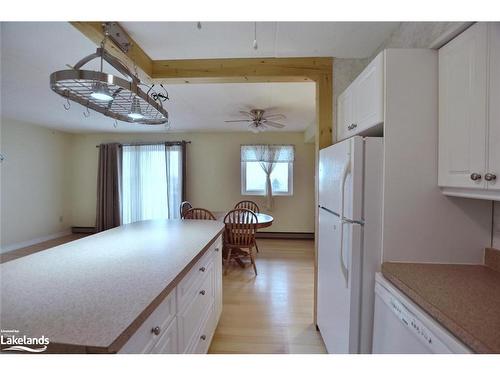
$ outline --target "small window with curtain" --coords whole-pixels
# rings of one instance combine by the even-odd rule
[[[293,177],[294,145],[241,145],[241,195],[258,195],[267,196],[269,200],[274,195],[293,195]]]

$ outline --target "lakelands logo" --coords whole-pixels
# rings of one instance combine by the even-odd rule
[[[0,332],[0,343],[3,351],[22,351],[34,353],[40,353],[46,351],[49,343],[49,339],[43,335],[40,337],[31,337],[24,335],[19,335],[19,330],[3,330],[3,328]]]

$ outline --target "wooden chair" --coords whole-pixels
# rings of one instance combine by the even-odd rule
[[[184,214],[184,219],[203,220],[216,220],[216,217],[210,211],[203,208],[189,208]]]
[[[184,216],[185,212],[192,208],[194,208],[193,207],[190,202],[186,201],[183,201],[180,206],[180,217],[183,218],[184,218]]]
[[[234,208],[236,209],[239,208],[243,208],[248,209],[254,212],[255,213],[260,213],[259,207],[258,206],[255,202],[248,200],[244,200],[237,203]]]
[[[258,206],[255,202],[248,200],[244,200],[237,203],[234,208],[236,209],[239,208],[243,208],[248,209],[254,212],[255,213],[260,213],[260,211]],[[256,251],[258,254],[259,250],[256,242],[255,244]]]
[[[253,249],[256,245],[255,241],[255,237],[257,222],[257,217],[253,211],[242,208],[230,210],[224,217],[225,228],[224,237],[224,247],[227,252],[225,268],[224,274],[226,274],[232,256],[241,263],[240,258],[243,256],[250,257],[251,263],[254,269],[255,275],[257,275],[257,270],[255,262],[255,257],[253,253]]]

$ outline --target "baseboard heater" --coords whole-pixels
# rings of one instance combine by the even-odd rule
[[[256,238],[279,239],[314,239],[314,233],[304,232],[257,232],[256,237]]]
[[[97,233],[97,231],[96,227],[88,227],[79,226],[75,226],[71,227],[72,234],[92,234]]]
[[[304,232],[257,232],[256,238],[271,239],[314,239],[314,233]],[[75,226],[71,228],[73,234],[90,234],[97,233],[96,227]]]

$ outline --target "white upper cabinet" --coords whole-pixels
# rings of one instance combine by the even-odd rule
[[[500,153],[495,145],[500,141],[499,102],[500,36],[498,24],[476,23],[439,50],[439,173],[438,182],[443,192],[448,195],[499,200],[498,183],[495,176],[500,172]]]
[[[345,91],[339,97],[337,103],[337,142],[357,134],[369,135],[374,126],[382,124],[384,116],[384,54],[382,51],[363,71]]]
[[[492,174],[491,179],[486,175],[488,189],[500,191],[500,101],[500,22],[490,24],[490,41],[491,47],[490,51],[489,76],[489,120],[488,118],[489,129],[488,160],[487,173]]]

